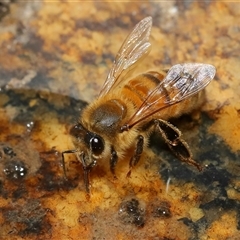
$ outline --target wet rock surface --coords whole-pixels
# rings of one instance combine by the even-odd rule
[[[86,2],[4,1],[0,4],[0,146],[0,239],[214,239],[239,239],[240,219],[239,207],[240,171],[239,163],[240,137],[239,99],[240,95],[239,65],[240,35],[239,23],[240,7],[239,3],[181,1],[158,3],[116,3]],[[86,194],[82,167],[73,153],[66,158],[67,179],[63,175],[61,151],[74,149],[69,132],[71,126],[75,124],[82,110],[98,93],[104,81],[116,54],[124,39],[136,23],[146,16],[153,16],[153,26],[151,34],[152,51],[136,68],[136,73],[151,70],[165,69],[177,63],[190,62],[202,62],[214,65],[218,71],[216,77],[206,89],[206,101],[200,109],[172,121],[182,132],[185,140],[189,143],[195,159],[205,167],[201,172],[178,161],[171,153],[159,136],[151,136],[150,145],[129,178],[125,177],[128,171],[128,159],[118,164],[116,168],[117,180],[109,172],[109,161],[100,161],[91,173],[91,195]]]

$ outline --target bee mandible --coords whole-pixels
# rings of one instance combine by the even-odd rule
[[[189,63],[177,64],[173,66],[168,70],[156,72],[150,71],[131,79],[126,78],[126,74],[138,60],[146,56],[150,49],[149,37],[152,25],[152,17],[146,17],[138,23],[126,39],[120,49],[114,61],[113,65],[97,98],[83,110],[77,123],[71,128],[70,133],[73,137],[73,141],[75,149],[62,152],[62,161],[64,173],[66,177],[64,155],[70,153],[75,153],[83,168],[86,191],[90,192],[89,175],[92,168],[101,160],[109,162],[111,172],[115,177],[115,168],[119,159],[130,157],[128,177],[132,169],[139,161],[144,150],[148,144],[150,134],[155,131],[161,135],[171,150],[176,156],[180,160],[196,167],[201,171],[201,165],[194,161],[188,145],[182,138],[180,130],[176,127],[167,121],[171,117],[177,117],[192,110],[197,107],[202,103],[202,89],[205,88],[214,77],[216,72],[215,67],[209,64],[197,63]],[[133,156],[128,156],[130,152]]]

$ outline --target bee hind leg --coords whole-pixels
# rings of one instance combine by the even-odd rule
[[[190,165],[196,166],[200,172],[202,170],[202,166],[196,162],[192,159],[192,154],[187,143],[182,139],[181,138],[181,134],[180,130],[168,122],[161,119],[158,119],[154,121],[154,122],[160,133],[168,145],[171,151],[175,154],[178,159]]]
[[[134,154],[130,160],[129,165],[129,170],[127,174],[127,177],[130,177],[132,168],[139,162],[142,152],[143,152],[144,138],[142,135],[139,135],[137,139],[137,142],[136,147],[134,153]]]

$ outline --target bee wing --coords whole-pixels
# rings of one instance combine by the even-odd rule
[[[149,94],[140,107],[136,112],[130,119],[130,120],[126,125],[130,127],[150,116],[171,105],[178,103],[191,96],[195,94],[207,86],[212,79],[214,78],[216,71],[215,67],[211,65],[207,64],[197,63],[185,63],[183,64],[178,64],[171,67],[164,79],[160,82],[158,86],[151,92]]]
[[[150,47],[149,38],[150,33],[152,24],[152,17],[146,17],[137,24],[133,30],[125,40],[118,53],[115,59],[112,67],[110,71],[99,95],[99,97],[103,96],[110,91],[113,87],[117,85],[121,82],[120,75],[136,62],[142,57],[148,53]]]

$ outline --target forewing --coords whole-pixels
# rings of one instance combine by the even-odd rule
[[[99,95],[99,98],[107,93],[115,86],[119,84],[121,80],[120,77],[121,74],[126,73],[129,68],[141,58],[148,53],[149,49],[151,45],[149,42],[149,37],[151,29],[152,23],[152,17],[146,17],[137,24],[133,30],[128,36],[125,40],[118,53],[115,59],[112,67],[110,71]]]
[[[178,64],[171,67],[166,76],[163,80],[148,96],[137,111],[130,120],[127,124],[130,127],[134,125],[147,117],[148,117],[171,105],[175,104],[182,101],[187,98],[195,94],[207,86],[208,83],[214,78],[216,71],[214,66],[208,64],[196,63],[185,63],[183,64]]]

